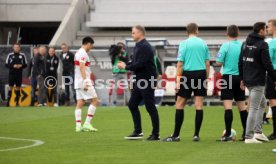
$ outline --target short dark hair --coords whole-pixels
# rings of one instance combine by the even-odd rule
[[[56,50],[55,47],[52,46],[48,48],[48,50],[52,49]]]
[[[253,27],[253,31],[256,33],[258,33],[262,30],[264,30],[266,26],[266,23],[264,22],[256,22]]]
[[[90,37],[88,36],[84,38],[83,37],[82,44],[85,45],[89,43],[94,44],[94,40]]]
[[[231,25],[227,27],[227,35],[234,38],[238,37],[239,34],[239,30],[238,26],[234,25]]]
[[[196,34],[198,30],[198,25],[195,23],[189,23],[187,26],[187,33],[190,34]]]

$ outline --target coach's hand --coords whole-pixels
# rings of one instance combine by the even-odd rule
[[[240,86],[241,90],[245,90],[245,86],[243,81],[241,81]]]
[[[117,65],[118,68],[121,69],[125,69],[126,65],[124,62],[120,61]]]

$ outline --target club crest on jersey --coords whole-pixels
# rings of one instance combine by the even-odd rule
[[[58,63],[57,60],[54,60],[54,63],[57,64]]]
[[[22,59],[22,56],[20,54],[19,59]]]
[[[223,57],[222,56],[222,54],[221,53],[217,53],[216,57],[217,56],[219,58]]]

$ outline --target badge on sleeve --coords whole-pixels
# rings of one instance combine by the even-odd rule
[[[222,56],[222,55],[219,51],[216,56],[219,58],[223,57]]]

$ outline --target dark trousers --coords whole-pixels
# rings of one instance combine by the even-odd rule
[[[73,95],[74,100],[76,100],[76,95],[74,87],[74,75],[70,75],[70,76],[72,80],[72,84],[70,85],[65,85],[65,97],[66,101],[68,101],[69,103],[70,99],[70,88],[71,86],[71,90]],[[70,81],[70,79],[66,78],[65,79],[65,84],[68,84]],[[66,76],[65,74],[64,76]]]
[[[37,87],[37,79],[34,77],[32,77],[31,80],[31,89],[32,87],[31,95],[31,99],[33,103],[35,102],[37,98],[36,99],[36,94],[35,94]]]
[[[136,86],[134,85],[129,102],[128,106],[131,112],[134,124],[134,128],[136,133],[140,133],[142,132],[141,117],[140,112],[138,107],[141,101],[144,100],[146,109],[149,114],[150,115],[153,129],[152,131],[152,135],[159,135],[159,117],[158,112],[155,105],[154,93],[154,89],[150,88],[151,87],[144,89],[140,89]]]

